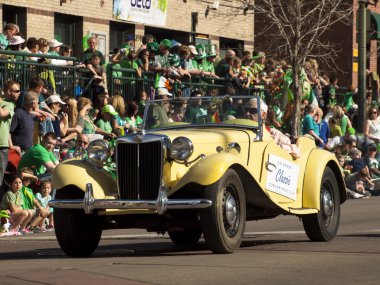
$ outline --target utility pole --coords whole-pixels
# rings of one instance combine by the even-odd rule
[[[357,11],[358,23],[357,27],[358,29],[358,65],[358,127],[358,132],[363,133],[364,124],[366,117],[365,118],[366,112],[366,72],[367,68],[366,64],[367,52],[367,30],[366,21],[367,13],[366,13],[368,2],[367,0],[358,0],[358,13]]]

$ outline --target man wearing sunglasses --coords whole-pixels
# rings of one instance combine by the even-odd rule
[[[67,151],[65,155],[64,160],[69,159],[76,157],[82,157],[87,156],[87,150],[89,143],[89,139],[87,135],[85,134],[79,134],[75,143],[75,147],[72,148]]]
[[[258,121],[258,115],[257,100],[258,99],[254,98],[248,101],[245,106],[245,111],[247,118],[254,121]],[[268,109],[268,107],[265,102],[261,99],[260,100],[260,104],[261,120],[264,121],[266,120],[267,113]]]

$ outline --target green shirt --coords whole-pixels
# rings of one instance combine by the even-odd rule
[[[52,152],[47,151],[47,149],[41,145],[40,144],[36,144],[27,151],[22,157],[18,166],[18,170],[20,170],[25,167],[30,167],[34,171],[36,175],[39,175],[45,173],[46,171],[44,164],[48,162],[53,162],[53,163],[57,160]]]
[[[26,210],[29,209],[31,209],[30,210],[35,208],[34,204],[35,196],[33,192],[29,187],[25,186],[24,185],[20,191],[22,197],[23,203],[23,204],[22,208]]]
[[[205,60],[202,64],[202,69],[207,72],[212,72],[210,73],[215,74],[215,66],[213,62],[210,62],[206,60],[206,62]]]
[[[103,119],[99,119],[96,124],[96,126],[103,130],[104,131],[110,133],[112,132],[112,127],[110,122],[108,121],[104,121]]]
[[[6,109],[9,110],[10,114],[6,117],[0,119],[0,147],[7,147],[9,146],[8,141],[8,136],[9,138],[11,120],[14,113],[14,104],[6,101],[2,101],[0,104],[0,108]]]
[[[90,121],[92,121],[88,114],[87,116],[86,114],[87,119],[90,120],[88,122],[87,120],[80,116],[78,117],[77,124],[78,125],[82,127],[82,133],[85,134],[95,134],[95,125],[93,123],[89,122]]]
[[[0,34],[0,50],[5,50],[9,44],[9,41],[6,35],[2,34]]]
[[[23,204],[23,200],[20,191],[17,191],[15,194],[13,191],[9,190],[3,195],[0,205],[0,209],[2,210],[6,210],[9,209],[9,204],[14,204],[17,206],[22,206]]]
[[[138,116],[136,116],[136,120],[134,121],[132,121],[130,117],[126,117],[126,119],[127,123],[131,125],[134,129],[135,128],[142,124],[143,120]]]
[[[163,54],[165,55],[156,55],[155,58],[155,63],[158,67],[165,68],[170,68],[170,63],[168,58],[168,54]]]
[[[207,114],[207,110],[200,106],[188,106],[185,113],[186,122],[190,123],[199,124],[206,123],[204,122],[208,121]]]
[[[105,62],[104,56],[103,56],[102,52],[101,52],[97,50],[93,51],[89,49],[88,49],[82,53],[81,61],[85,64],[87,65],[87,64],[91,63],[91,59],[93,55],[95,55],[99,56],[100,60],[100,65],[103,65]]]

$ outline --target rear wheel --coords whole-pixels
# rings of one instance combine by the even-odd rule
[[[310,240],[315,241],[328,241],[333,239],[336,235],[338,230],[340,219],[340,200],[338,183],[334,174],[330,168],[326,168],[322,177],[320,193],[320,211],[316,214],[302,216],[302,220],[305,231]]]
[[[203,232],[199,229],[184,229],[186,230],[178,231],[168,231],[169,236],[170,238],[175,244],[183,246],[184,245],[188,246],[196,244],[199,240]]]
[[[99,217],[94,214],[86,215],[82,209],[62,209],[56,208],[54,211],[55,233],[59,244],[62,250],[68,255],[74,257],[83,257],[91,255],[96,249],[100,240],[102,232],[99,222]],[[58,191],[57,192],[55,199],[59,200],[70,199],[83,199],[83,192],[74,187],[67,187],[66,189]]]
[[[243,237],[245,227],[246,211],[245,196],[242,184],[238,175],[234,170],[229,169],[220,180],[213,184],[204,188],[204,193],[203,197],[212,201],[212,206],[201,210],[200,213],[202,228],[205,239],[210,249],[215,253],[230,253],[239,248]]]

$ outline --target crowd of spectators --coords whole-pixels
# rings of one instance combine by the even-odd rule
[[[82,54],[79,67],[88,69],[91,78],[88,82],[92,91],[79,97],[55,94],[54,85],[41,75],[30,79],[28,90],[22,90],[19,82],[10,80],[5,82],[0,98],[0,175],[1,203],[0,209],[3,216],[11,220],[10,232],[15,234],[46,231],[54,228],[52,212],[48,205],[53,190],[49,181],[39,181],[43,174],[52,172],[61,160],[79,156],[84,158],[89,142],[100,137],[111,141],[120,136],[137,131],[141,128],[145,103],[154,97],[164,99],[170,97],[195,97],[221,95],[234,95],[247,88],[261,88],[270,91],[258,93],[267,104],[262,118],[275,139],[290,151],[295,159],[299,157],[293,138],[283,135],[290,132],[293,112],[293,95],[290,88],[292,81],[292,69],[285,61],[267,60],[264,52],[245,52],[238,58],[233,50],[227,50],[223,58],[219,58],[216,45],[186,45],[173,40],[164,39],[158,44],[152,35],[144,35],[141,46],[137,48],[133,36],[128,35],[124,45],[115,51],[107,63],[135,70],[138,77],[144,76],[144,72],[155,72],[156,77],[153,95],[143,90],[134,90],[132,77],[129,86],[135,93],[134,99],[126,102],[124,96],[116,91],[112,94],[108,93],[106,61],[104,56],[97,48],[97,39],[94,35],[88,38],[88,47]],[[338,104],[336,94],[339,87],[336,77],[319,72],[317,60],[311,59],[304,64],[302,72],[303,97],[301,107],[300,134],[312,137],[318,147],[334,152],[346,176],[347,190],[351,198],[369,197],[380,190],[379,180],[380,175],[378,151],[380,143],[380,124],[379,109],[377,105],[369,105],[363,136],[356,135],[357,121],[357,105],[355,101],[355,88],[349,87],[343,101]],[[25,41],[19,33],[17,25],[7,23],[0,37],[0,48],[34,53],[28,60],[39,61],[38,53],[68,56],[73,50],[56,40],[29,38]],[[205,112],[201,104],[188,105],[186,110],[177,106],[163,106],[154,110],[154,116],[162,123],[181,120],[194,121]],[[173,92],[170,86],[174,81],[187,82],[193,77],[204,78],[211,81],[220,78],[228,78],[231,84],[224,94],[216,94],[212,89],[207,91],[187,86]],[[73,65],[72,61],[53,59],[48,63],[59,65]],[[375,97],[367,99],[369,103],[377,101]],[[112,161],[105,169],[112,171]],[[8,180],[3,178],[7,169]],[[246,112],[247,119],[253,115]],[[255,109],[249,105],[246,110]]]

